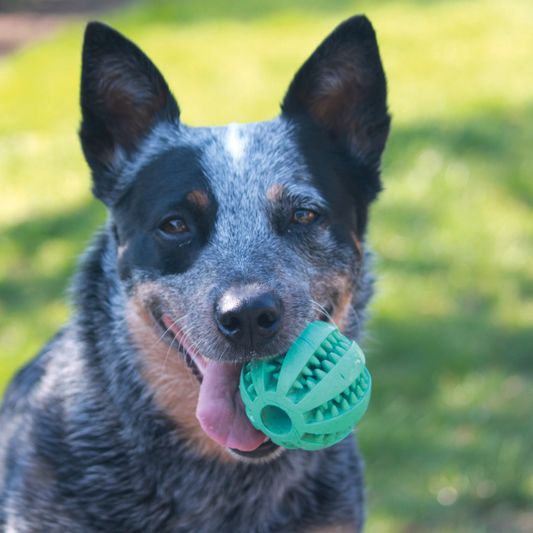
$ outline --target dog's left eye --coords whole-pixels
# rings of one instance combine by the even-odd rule
[[[304,209],[300,209],[295,211],[291,219],[291,223],[302,225],[309,225],[315,222],[319,217],[318,213],[311,210]]]
[[[169,235],[178,235],[188,232],[188,227],[184,220],[178,219],[171,219],[164,222],[160,227],[161,231]]]

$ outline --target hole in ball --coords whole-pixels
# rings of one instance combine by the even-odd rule
[[[271,405],[266,405],[261,412],[261,419],[265,427],[272,433],[279,435],[286,435],[292,430],[292,423],[290,417],[281,408]]]

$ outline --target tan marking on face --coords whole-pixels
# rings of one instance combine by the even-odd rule
[[[209,203],[209,199],[206,193],[202,191],[195,190],[187,193],[187,199],[194,207],[198,209],[205,210]]]
[[[338,275],[335,279],[335,284],[339,292],[340,296],[339,302],[333,315],[333,320],[341,332],[345,331],[348,324],[349,314],[351,303],[353,296],[353,289],[347,277]]]
[[[358,238],[356,234],[352,234],[352,237],[356,247],[362,259],[364,256],[363,246],[361,242]]]
[[[141,371],[153,395],[155,403],[169,418],[175,422],[180,436],[184,436],[202,455],[228,462],[235,462],[235,458],[225,448],[208,437],[202,429],[196,417],[196,411],[200,386],[196,378],[188,368],[181,354],[160,338],[160,333],[146,307],[147,295],[161,293],[156,283],[145,283],[128,302],[127,321],[131,335],[139,350]]]
[[[284,186],[278,183],[276,183],[273,185],[267,190],[266,197],[268,201],[273,202],[278,201],[282,196],[285,190]]]

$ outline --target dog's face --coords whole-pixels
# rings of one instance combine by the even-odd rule
[[[83,118],[80,134],[86,158],[93,171],[95,193],[110,209],[118,272],[124,289],[131,335],[140,349],[147,379],[164,410],[172,413],[183,399],[168,389],[193,387],[197,392],[186,395],[189,403],[177,410],[196,409],[197,420],[178,418],[181,427],[198,423],[213,442],[259,457],[273,452],[273,445],[262,445],[263,453],[256,451],[265,438],[247,420],[237,388],[241,364],[254,357],[265,358],[285,352],[311,320],[333,320],[343,329],[349,326],[351,304],[358,299],[364,257],[363,244],[368,206],[379,190],[379,162],[389,129],[385,80],[372,27],[364,17],[354,17],[337,28],[297,73],[284,100],[281,116],[268,122],[212,128],[191,128],[179,123],[179,109],[160,73],[138,48],[115,31],[99,23],[89,24],[84,45],[81,99]],[[191,371],[203,385],[175,378]],[[168,342],[159,357],[155,346],[162,335]],[[169,379],[164,378],[167,363]]]

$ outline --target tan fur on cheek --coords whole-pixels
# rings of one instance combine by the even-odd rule
[[[350,307],[353,296],[353,290],[347,278],[339,275],[336,279],[336,284],[338,288],[340,296],[339,302],[333,315],[333,320],[341,332],[345,331],[348,322]]]
[[[196,417],[196,411],[200,385],[188,368],[182,356],[163,340],[143,302],[142,293],[151,292],[146,285],[129,301],[127,319],[130,332],[139,350],[141,371],[153,395],[155,403],[169,418],[175,422],[180,435],[188,441],[203,455],[228,462],[236,461],[225,448],[208,437],[202,429]]]
[[[362,259],[364,257],[364,253],[362,244],[355,234],[353,234],[352,237],[356,247]]]

